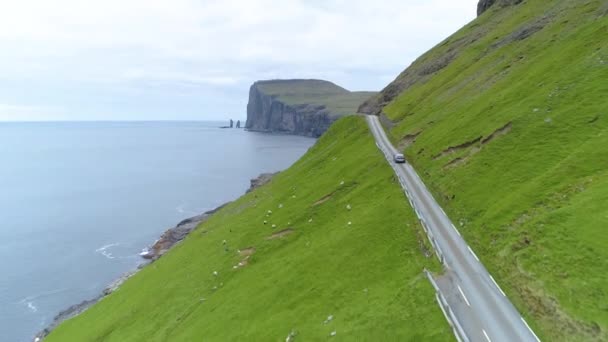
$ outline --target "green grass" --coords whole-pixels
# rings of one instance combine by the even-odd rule
[[[352,116],[340,120],[292,167],[274,178],[269,184],[246,195],[224,208],[190,234],[182,243],[127,281],[121,288],[81,315],[64,323],[48,336],[47,341],[283,341],[291,331],[297,332],[296,341],[334,340],[339,341],[438,341],[453,340],[453,336],[435,300],[433,288],[423,274],[423,268],[440,269],[437,261],[422,256],[420,244],[426,240],[394,177],[393,172],[377,149],[363,119]],[[257,249],[245,267],[233,269],[243,258],[236,250],[249,247]],[[264,238],[289,227],[294,233],[279,239],[268,240]],[[335,318],[330,323],[323,323],[330,314]],[[336,337],[328,337],[335,330]]]
[[[330,82],[321,80],[275,80],[255,83],[261,91],[268,95],[276,96],[277,100],[289,105],[300,105],[304,104],[325,106],[332,115],[336,117],[356,113],[359,105],[372,96],[376,94],[375,92],[351,92]]]
[[[608,205],[608,27],[607,7],[604,1],[579,0],[561,1],[529,0],[518,6],[489,11],[419,59],[412,69],[455,50],[458,55],[448,66],[412,86],[383,109],[386,115],[397,123],[390,133],[396,143],[409,134],[422,132],[405,152],[453,220],[459,225],[464,236],[519,309],[532,323],[534,329],[547,340],[608,340]],[[482,146],[478,145],[435,159],[446,148],[487,136],[511,121],[512,131]],[[546,27],[526,39],[497,44],[514,32],[533,23],[547,21]],[[463,159],[455,166],[445,166],[458,157]]]

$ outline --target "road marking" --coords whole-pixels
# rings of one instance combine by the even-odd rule
[[[459,285],[457,285],[458,288],[463,298],[468,306],[470,306],[470,304],[468,300],[463,291]]]
[[[470,247],[471,246],[467,246],[467,247],[470,252],[474,257],[478,262],[479,260],[479,259]]]
[[[490,278],[494,284],[502,294],[502,295],[506,297],[506,294],[504,292],[496,282],[494,278],[490,275]]]
[[[439,207],[442,213],[446,216],[447,216],[447,215],[442,207]]]
[[[537,342],[540,342],[540,340],[536,335],[532,329],[530,327],[523,317],[520,317],[522,321],[535,338]]]
[[[488,335],[484,329],[482,329],[483,334],[488,342],[491,342],[491,340]]]
[[[460,237],[461,235],[459,231],[455,226],[456,225],[452,224],[452,227],[456,232]]]

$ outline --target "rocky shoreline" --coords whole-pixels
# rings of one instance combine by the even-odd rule
[[[215,213],[227,205],[232,202],[227,202],[213,209],[192,217],[180,221],[176,226],[165,231],[153,245],[139,255],[145,260],[136,269],[124,274],[110,284],[96,297],[71,306],[57,314],[49,325],[34,336],[33,341],[40,342],[53,330],[64,321],[72,318],[87,310],[87,309],[118,289],[126,280],[135,274],[144,267],[158,259],[174,246],[185,238],[189,233]],[[262,173],[257,177],[250,180],[250,186],[246,192],[247,193],[269,182],[277,173]]]

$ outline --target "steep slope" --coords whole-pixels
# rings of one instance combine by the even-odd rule
[[[604,234],[608,220],[608,83],[608,4],[604,1],[572,0],[564,1],[528,0],[513,6],[493,6],[474,21],[421,57],[380,94],[364,104],[360,110],[383,115],[395,143],[399,144],[452,219],[459,222],[461,232],[522,313],[533,321],[533,328],[548,340],[608,340],[608,236]]]
[[[225,207],[200,226],[179,245],[127,281],[120,289],[107,297],[80,316],[64,323],[47,337],[47,341],[257,341],[298,340],[307,341],[328,339],[334,331],[336,340],[452,340],[451,331],[435,301],[433,288],[422,273],[423,267],[439,269],[425,244],[424,234],[388,166],[376,147],[363,118],[353,116],[337,121],[307,154],[288,170],[277,175],[270,183],[251,192]]]
[[[342,116],[356,113],[358,105],[376,93],[370,92],[351,92],[330,82],[321,80],[270,80],[268,81],[259,81],[251,85],[248,104],[246,128],[253,131],[284,133],[303,135],[317,137],[324,133],[333,122]]]

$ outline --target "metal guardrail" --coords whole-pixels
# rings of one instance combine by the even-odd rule
[[[454,334],[459,342],[468,342],[470,341],[465,332],[448,303],[444,296],[440,291],[438,286],[433,278],[431,273],[428,270],[424,269],[424,271],[436,292],[436,298],[441,309],[449,324],[452,329]]]
[[[377,140],[375,145],[382,153],[397,176],[405,195],[416,214],[426,235],[434,250],[440,262],[445,268],[449,268],[446,262],[444,254],[440,246],[436,241],[423,216],[416,206],[414,199],[410,193],[405,179],[401,177],[394,163],[392,154],[395,149],[391,146],[385,146],[386,150],[381,147]],[[425,269],[424,271],[436,292],[436,298],[439,305],[450,325],[458,341],[463,342],[468,342],[470,341],[465,332],[448,303],[445,297],[441,292],[435,281],[429,271]],[[519,317],[537,341],[540,342],[540,340],[529,326],[523,317]],[[490,274],[489,278],[494,284],[497,289],[502,295],[506,297],[506,295]],[[374,125],[368,121],[372,133],[377,137],[379,128],[374,129]],[[467,245],[468,249],[475,259],[479,262],[478,258],[470,247]],[[414,171],[413,176],[417,178],[420,183],[423,183],[419,175]],[[452,227],[458,236],[462,236],[459,231],[452,223]],[[440,209],[444,215],[446,214],[441,207]],[[486,334],[486,339],[489,339]]]
[[[431,231],[427,225],[424,218],[416,206],[412,197],[408,190],[406,182],[398,173],[392,161],[392,156],[387,152],[376,142],[376,146],[383,154],[391,167],[397,176],[405,195],[416,214],[426,234],[428,239],[432,246],[441,264],[445,265],[445,258],[443,252],[437,243]],[[455,336],[459,342],[468,342],[470,341],[465,332],[438,286],[429,271],[425,269],[424,271],[436,292],[436,299]]]
[[[428,227],[425,220],[416,206],[410,194],[405,180],[399,174],[395,168],[395,166],[392,161],[392,156],[387,152],[376,142],[377,147],[383,154],[391,167],[397,176],[402,189],[404,189],[404,193],[409,202],[411,206],[414,210],[426,234],[428,239],[432,246],[439,260],[443,264],[445,264],[445,258],[443,252],[439,246],[436,242],[434,237],[431,231]]]

